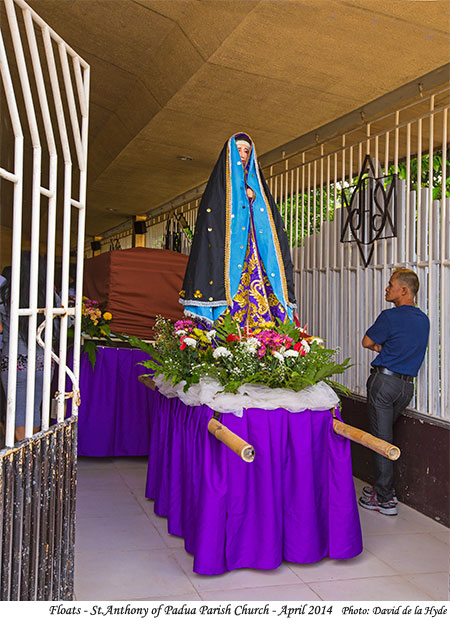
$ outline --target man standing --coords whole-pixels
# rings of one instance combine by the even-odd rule
[[[419,288],[419,281],[415,272],[401,267],[393,272],[386,289],[385,300],[394,304],[394,308],[382,311],[374,323],[367,331],[362,341],[362,346],[378,353],[377,357],[371,362],[372,368],[367,384],[368,411],[371,431],[373,435],[390,443],[393,441],[393,427],[400,414],[409,404],[414,392],[414,380],[424,359],[429,335],[429,319],[415,304],[414,300]],[[365,487],[358,503],[361,507],[388,515],[397,515],[397,501],[393,485],[394,473],[393,462],[379,454],[375,454],[375,487]]]

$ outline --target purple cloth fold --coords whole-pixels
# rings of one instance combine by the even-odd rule
[[[275,569],[284,561],[299,563],[313,563],[327,556],[337,559],[348,559],[362,552],[362,538],[351,468],[350,441],[334,434],[330,411],[293,413],[280,409],[271,411],[252,409],[245,410],[243,419],[227,413],[221,417],[224,425],[254,446],[256,454],[254,463],[246,463],[209,433],[206,426],[213,413],[207,406],[189,408],[177,399],[169,399],[156,392],[151,417],[151,434],[146,496],[155,500],[154,509],[156,514],[167,517],[169,533],[184,537],[186,551],[194,555],[193,571],[200,574],[214,575],[240,568]]]
[[[154,392],[138,381],[138,376],[146,373],[148,369],[137,364],[149,358],[143,351],[131,349],[99,347],[97,351],[96,365],[93,370],[86,353],[81,355],[80,370],[80,386],[81,404],[79,408],[78,441],[78,452],[80,456],[102,457],[125,456],[148,456],[150,422],[149,417],[154,397]]]

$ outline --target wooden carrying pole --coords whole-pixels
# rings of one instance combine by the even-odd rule
[[[148,375],[139,375],[138,380],[142,383],[148,387],[153,390],[155,389],[155,383],[152,377]]]
[[[246,462],[252,462],[255,457],[255,452],[253,447],[220,423],[217,419],[213,417],[209,420],[208,427],[208,431],[228,447],[232,450]],[[139,375],[139,381],[154,391],[155,387],[154,380],[149,375]]]
[[[255,451],[253,447],[241,438],[220,423],[217,419],[213,417],[208,421],[208,431],[238,455],[246,462],[253,462],[255,455]]]
[[[370,449],[393,461],[398,459],[400,456],[400,449],[396,446],[376,437],[369,433],[357,428],[344,423],[334,417],[333,422],[333,428],[335,433],[345,437]]]

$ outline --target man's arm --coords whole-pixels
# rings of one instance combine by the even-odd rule
[[[370,337],[365,334],[362,341],[362,345],[363,347],[376,352],[380,354],[382,347],[381,345],[374,342]]]

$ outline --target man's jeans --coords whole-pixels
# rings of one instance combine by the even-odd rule
[[[367,382],[367,394],[370,428],[373,435],[390,443],[393,443],[393,427],[400,414],[408,405],[413,395],[414,389],[414,384],[395,376],[372,372]],[[394,467],[393,462],[375,452],[375,482],[374,486],[379,502],[386,502],[392,499],[394,484]]]

